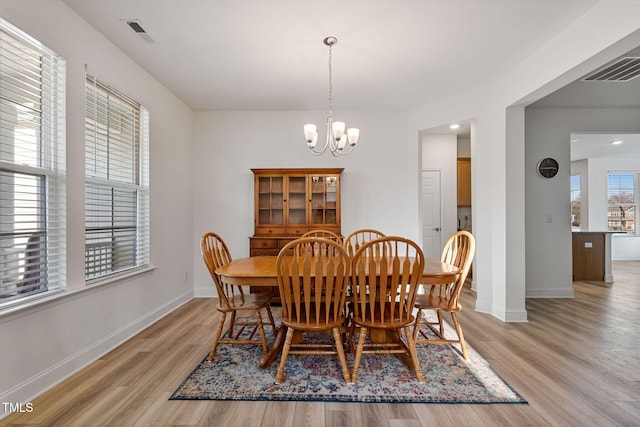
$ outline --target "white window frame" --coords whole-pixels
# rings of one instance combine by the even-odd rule
[[[0,212],[0,309],[21,304],[59,292],[66,287],[66,249],[65,124],[66,60],[27,34],[0,18],[1,44],[6,44],[0,51],[0,76],[2,80],[2,97],[0,101],[0,170],[3,177],[0,183],[0,197],[4,200]]]
[[[150,267],[149,233],[148,125],[149,119],[148,112],[142,105],[97,79],[86,74],[85,157],[85,282],[91,284],[120,277]],[[115,129],[113,123],[115,117],[125,128]]]
[[[640,194],[640,172],[622,171],[609,171],[607,175],[607,226],[609,231],[614,231],[633,236],[640,235],[640,227],[638,224],[638,209]],[[613,175],[628,175],[632,176],[633,194],[632,202],[617,202],[612,204],[609,197],[610,189],[609,177]],[[633,221],[632,230],[627,230],[623,229],[629,226],[629,221]],[[620,215],[612,215],[613,211],[617,213],[618,209],[620,210]]]
[[[571,224],[572,230],[580,230],[581,228],[582,216],[581,207],[581,174],[574,174],[570,176],[570,192],[571,214]],[[577,220],[574,216],[574,212],[576,209],[579,214],[579,218]],[[577,182],[577,189],[574,185],[574,178]]]

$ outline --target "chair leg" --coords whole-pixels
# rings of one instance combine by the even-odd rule
[[[260,310],[256,310],[256,319],[258,331],[260,335],[262,347],[263,349],[263,354],[267,354],[268,350],[264,328],[262,317]]]
[[[418,382],[423,382],[423,374],[419,362],[417,355],[415,343],[413,336],[409,327],[408,326],[404,328],[405,335],[407,340],[407,344],[410,355],[414,365],[414,368]]]
[[[227,334],[229,338],[235,339],[233,334],[233,330],[235,325],[236,311],[232,311],[231,313],[229,329],[228,328]]]
[[[274,336],[277,334],[277,329],[275,323],[274,318],[272,314],[271,309],[269,304],[268,303],[265,307],[269,320],[270,325],[271,325]]]
[[[442,312],[441,310],[437,310],[437,316],[439,325],[440,337],[444,339],[444,332],[443,317]]]
[[[208,360],[213,362],[217,348],[222,332],[226,318],[226,313],[222,312],[221,315],[218,326],[215,333],[214,339]]]
[[[418,333],[420,328],[420,323],[422,316],[422,310],[418,308],[417,312],[413,330],[413,339],[415,343],[417,340]]]
[[[351,378],[348,368],[345,353],[343,346],[342,336],[340,330],[341,329],[337,327],[332,329],[337,352],[341,365],[342,369],[343,377],[346,383],[351,383]]]
[[[462,330],[459,322],[457,318],[457,314],[455,312],[451,312],[451,316],[456,330],[461,348],[463,357],[465,360],[469,360],[469,355],[466,347],[464,338]]]
[[[284,374],[284,370],[291,345],[295,330],[293,328],[289,328],[287,331],[286,339],[283,347],[279,367],[277,371],[275,383],[279,385],[282,381]]]
[[[367,327],[361,327],[360,332],[358,344],[355,356],[354,365],[351,376],[351,382],[355,383],[357,379],[358,371],[364,347],[364,345],[367,333]]]

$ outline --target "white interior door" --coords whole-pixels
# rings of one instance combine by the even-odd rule
[[[423,250],[425,257],[439,259],[441,251],[441,194],[440,171],[436,170],[422,170],[422,198],[421,202],[423,230]]]

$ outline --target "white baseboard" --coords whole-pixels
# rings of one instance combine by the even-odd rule
[[[217,297],[217,293],[215,289],[211,286],[209,286],[205,288],[195,288],[194,291],[194,297],[197,298],[215,298]]]
[[[492,315],[493,316],[504,322],[528,322],[527,318],[527,314],[526,310],[510,311],[506,311],[497,309],[490,303],[484,303],[480,301],[476,301],[475,311]]]
[[[193,298],[193,291],[190,290],[138,318],[74,354],[51,366],[0,395],[0,402],[29,402],[36,397],[45,392],[117,347]],[[0,410],[0,419],[8,415],[4,410]]]
[[[526,298],[574,298],[574,294],[573,287],[569,289],[532,289],[526,290],[525,295]]]

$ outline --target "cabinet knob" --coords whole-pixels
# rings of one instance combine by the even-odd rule
[[[442,229],[440,227],[436,227],[432,229],[435,231],[439,231]]]

